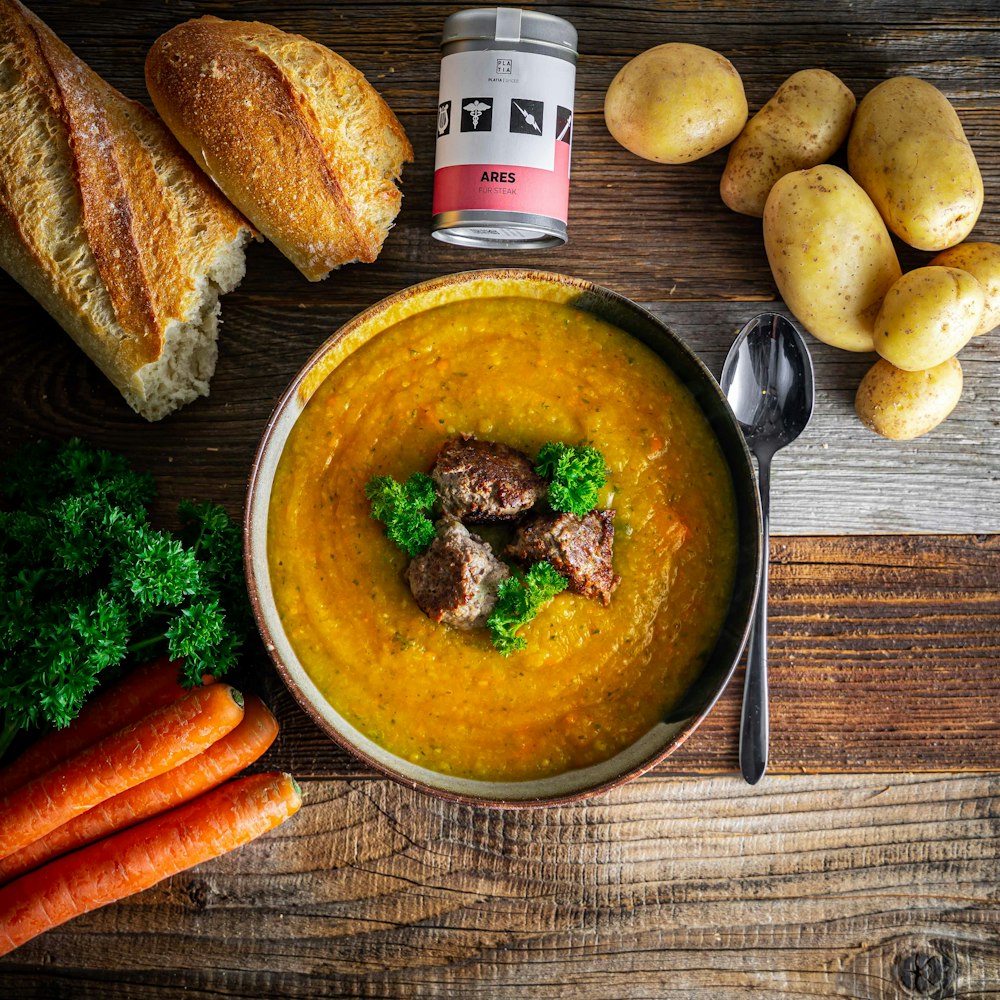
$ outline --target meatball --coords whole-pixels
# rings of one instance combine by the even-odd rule
[[[449,440],[441,447],[430,474],[435,483],[443,511],[469,523],[496,523],[516,520],[546,494],[546,481],[534,472],[530,457],[504,444],[480,441],[469,434]]]
[[[569,581],[568,590],[608,606],[611,594],[621,579],[614,574],[612,564],[614,510],[593,510],[583,517],[568,513],[543,514],[520,526],[512,543],[507,549],[507,554],[524,563],[547,561]]]
[[[437,536],[425,553],[414,558],[409,564],[407,578],[416,603],[433,620],[464,630],[484,625],[496,602],[499,583],[511,575],[508,566],[497,558],[488,543],[472,533],[457,519],[446,515],[436,524]]]

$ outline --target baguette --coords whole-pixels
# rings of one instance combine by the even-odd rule
[[[254,234],[252,228],[220,195],[153,115],[103,81],[17,0],[0,0],[0,265],[36,299],[92,359],[142,417],[155,421],[207,391],[216,360],[219,295],[234,288],[244,275],[244,245]]]
[[[404,162],[412,161],[413,150],[396,117],[359,71],[326,47],[262,23],[229,21],[207,16],[175,26],[156,41],[146,59],[146,87],[163,121],[225,194],[308,279],[320,280],[345,262],[374,262],[398,212],[402,196],[396,186]]]

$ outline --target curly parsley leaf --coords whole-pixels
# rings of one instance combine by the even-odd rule
[[[230,518],[223,508],[211,503],[196,504],[186,500],[180,502],[178,510],[182,526],[180,536],[185,545],[196,553],[202,577],[207,587],[216,592],[232,626],[239,635],[251,634],[255,626],[247,594],[243,565],[242,528]]]
[[[174,617],[166,632],[169,656],[174,659],[183,659],[183,669],[182,682],[187,686],[195,686],[201,683],[202,674],[209,673],[216,675],[227,672],[235,663],[237,649],[233,648],[224,612],[216,600],[205,600],[183,608],[178,616]]]
[[[487,622],[493,643],[499,652],[505,656],[527,647],[525,638],[517,634],[522,627],[535,618],[541,609],[553,598],[567,587],[568,581],[547,562],[539,562],[532,565],[524,576],[515,575],[501,582],[495,607]]]
[[[54,498],[88,494],[108,501],[132,514],[145,516],[145,508],[156,495],[152,477],[131,470],[126,457],[101,449],[97,449],[74,437],[54,451],[48,442],[40,441],[24,445],[14,458],[4,465],[4,476],[0,483],[0,494],[15,502],[18,509],[30,512],[48,508]]]
[[[130,544],[120,552],[115,569],[120,585],[128,588],[132,596],[142,608],[152,608],[164,605],[180,605],[188,598],[198,594],[205,588],[202,573],[194,551],[185,549],[179,540],[145,525],[136,525],[133,529]]]
[[[0,710],[3,716],[0,755],[18,729],[36,725],[65,726],[77,715],[85,699],[101,680],[129,660],[167,653],[185,657],[180,680],[187,686],[197,685],[206,671],[220,677],[233,664],[253,621],[243,583],[241,533],[220,507],[182,503],[181,518],[193,538],[178,538],[149,526],[147,506],[156,495],[151,477],[131,470],[125,457],[96,449],[75,438],[56,447],[46,443],[28,444],[0,468]]]
[[[435,536],[434,525],[426,513],[434,506],[436,495],[433,480],[425,473],[414,473],[402,484],[389,476],[379,476],[371,478],[365,488],[365,495],[370,500],[372,517],[385,525],[387,537],[412,557],[419,555],[429,547]]]
[[[597,505],[600,491],[606,483],[607,473],[603,456],[597,449],[590,447],[572,446],[559,442],[547,442],[540,450],[536,460],[535,471],[541,476],[549,480],[548,499],[553,510],[572,513],[579,516],[584,516]]]

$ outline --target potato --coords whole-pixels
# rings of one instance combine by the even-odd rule
[[[605,121],[613,137],[623,146],[639,156],[658,162],[676,164],[692,161],[722,148],[738,135],[746,122],[748,109],[741,78],[732,64],[720,54],[704,47],[685,43],[668,43],[648,50],[635,57],[620,70],[608,88],[604,106]]]
[[[879,84],[860,102],[848,142],[848,167],[852,175],[871,197],[892,232],[917,249],[938,251],[958,243],[968,235],[978,219],[984,200],[983,182],[976,159],[955,111],[943,94],[930,84],[913,77],[897,77]]]
[[[721,195],[726,205],[735,211],[757,217],[762,216],[766,198],[774,183],[785,174],[824,163],[834,154],[847,137],[856,104],[855,96],[838,77],[822,68],[799,71],[786,80],[766,104],[747,124],[731,148],[720,186]]]
[[[972,274],[979,282],[985,294],[985,305],[983,317],[976,331],[976,336],[988,332],[1000,325],[1000,245],[984,242],[973,242],[960,244],[942,252],[931,260],[931,265],[939,265],[958,268]]]
[[[954,409],[961,395],[963,379],[961,366],[956,358],[952,358],[931,369],[913,372],[903,371],[882,358],[866,374],[857,391],[854,408],[863,423],[878,434],[894,440],[909,440],[923,435],[941,423]]]
[[[881,356],[902,370],[915,371],[933,368],[959,352],[976,332],[983,315],[985,303],[984,289],[973,276],[964,270],[940,266],[927,266],[904,274],[888,291],[875,322],[875,348]]]
[[[766,252],[777,287],[789,309],[817,339],[849,351],[873,351],[874,322],[885,294],[901,274],[894,247],[882,219],[865,193],[841,168],[826,164],[786,175],[775,182],[764,208],[763,227]]]

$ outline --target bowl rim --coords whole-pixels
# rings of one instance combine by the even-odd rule
[[[762,573],[763,519],[757,481],[749,449],[717,380],[699,356],[657,316],[625,295],[591,281],[551,271],[517,268],[470,269],[433,278],[400,289],[351,317],[320,344],[299,369],[277,401],[269,417],[255,453],[248,478],[242,530],[245,578],[253,615],[270,660],[295,701],[329,738],[368,768],[404,786],[454,803],[491,808],[528,808],[567,804],[605,793],[643,775],[666,759],[691,736],[721,697],[741,661],[752,626],[752,611],[757,599]],[[639,315],[659,330],[691,362],[724,409],[751,480],[754,568],[745,621],[736,633],[737,640],[732,660],[707,698],[668,739],[638,763],[598,783],[564,793],[528,798],[485,797],[442,788],[392,769],[355,744],[320,712],[296,681],[281,656],[263,609],[254,560],[255,546],[253,527],[259,506],[268,507],[271,495],[262,496],[263,463],[281,422],[319,362],[350,335],[409,298],[442,289],[482,281],[543,283],[595,294]],[[296,416],[296,420],[330,371],[318,381]],[[727,463],[735,480],[736,472],[727,456]],[[287,433],[276,462],[287,441]],[[666,365],[670,363],[654,350]],[[682,382],[692,392],[687,379]],[[266,554],[266,534],[262,541]],[[398,319],[382,329],[389,329]]]

